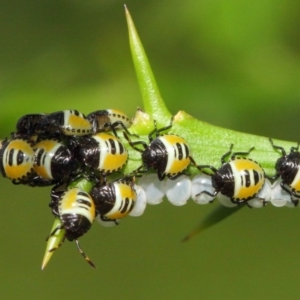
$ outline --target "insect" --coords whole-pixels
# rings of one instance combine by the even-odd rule
[[[128,153],[126,149],[118,138],[112,135],[103,132],[97,134],[90,137],[83,137],[80,142],[78,156],[85,166],[91,168],[92,172],[99,171],[102,175],[109,174],[118,170],[122,168],[125,164],[128,158]]]
[[[28,114],[23,116],[17,121],[17,125],[16,126],[17,132],[13,134],[13,136],[18,137],[18,136],[29,137],[35,134],[39,133],[37,128],[38,128],[40,121],[47,115],[43,113],[37,113],[35,114]]]
[[[212,197],[216,196],[218,192],[230,198],[232,202],[238,204],[255,198],[263,186],[265,181],[265,173],[258,163],[248,158],[236,157],[238,155],[249,155],[254,148],[253,146],[248,152],[238,152],[232,153],[233,144],[231,144],[229,151],[224,154],[221,158],[222,166],[218,169],[209,165],[199,165],[198,169],[209,169],[214,173],[211,175],[212,185],[215,191],[212,193],[205,190],[195,196],[197,196],[203,193]],[[228,162],[224,161],[231,153],[231,160]]]
[[[30,143],[24,139],[17,138],[10,140],[5,140],[2,142],[2,146],[0,150],[0,170],[3,176],[11,179],[14,184],[25,184],[29,182],[34,175],[34,170],[33,170],[35,155]]]
[[[40,131],[42,136],[45,136],[47,139],[49,136],[56,136],[62,134],[68,136],[82,136],[87,135],[92,133],[92,125],[87,119],[85,115],[76,110],[65,110],[56,112],[50,114],[41,119],[36,128],[36,130]]]
[[[293,195],[296,198],[300,198],[300,161],[299,142],[296,147],[291,147],[289,155],[287,154],[284,148],[280,146],[274,145],[273,141],[270,137],[271,146],[276,150],[281,151],[282,156],[277,161],[275,166],[276,174],[271,178],[275,180],[280,177],[282,181],[281,181],[280,185],[282,189],[290,195],[291,195],[291,199],[294,204],[297,205],[299,201],[297,200],[293,200],[292,197]]]
[[[136,192],[134,188],[134,179],[131,177],[126,177],[123,179],[119,180],[109,183],[102,184],[99,182],[93,187],[90,193],[91,196],[94,201],[97,213],[103,221],[110,221],[114,220],[117,224],[117,220],[126,217],[130,212],[133,208],[137,198]]]
[[[154,120],[154,130],[151,131],[148,136],[149,141],[149,145],[143,141],[138,141],[132,142],[126,132],[122,132],[132,148],[142,153],[142,157],[143,165],[136,170],[137,173],[145,173],[152,167],[157,173],[159,180],[163,180],[166,176],[170,179],[175,179],[184,174],[184,170],[192,163],[196,165],[190,154],[190,149],[186,141],[182,138],[176,135],[170,134],[161,135],[161,132],[169,129],[172,127],[173,119],[172,117],[170,124],[171,125],[158,129]],[[137,145],[142,145],[144,149],[137,148]]]
[[[85,234],[90,228],[96,216],[95,206],[93,201],[89,194],[78,188],[72,188],[66,191],[52,190],[51,198],[52,198],[50,205],[49,205],[52,209],[54,216],[59,217],[63,225],[60,225],[53,230],[49,237],[53,236],[57,231],[61,229],[65,229],[65,235],[63,240],[61,244],[56,248],[51,249],[50,251],[56,250],[64,242],[65,238],[71,241],[75,240],[78,249],[81,254],[88,263],[93,267],[96,267],[93,263],[86,255],[82,250],[78,242],[78,238]]]
[[[79,163],[76,159],[71,149],[60,141],[53,139],[46,140],[42,140],[35,145],[33,147],[35,154],[34,170],[37,175],[32,181],[32,185],[37,186],[50,185],[54,183],[58,184],[64,180],[69,178],[71,174],[75,173],[79,167]]]
[[[93,133],[97,133],[97,132],[113,130],[120,128],[122,128],[126,130],[131,124],[131,122],[129,118],[122,112],[118,110],[112,109],[108,109],[104,110],[99,110],[91,113],[87,115],[87,118],[92,125],[93,129]]]

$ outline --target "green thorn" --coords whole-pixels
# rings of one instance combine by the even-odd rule
[[[128,10],[125,5],[125,12],[128,26],[130,47],[135,68],[140,88],[142,95],[144,106],[145,111],[154,119],[158,121],[158,123],[164,125],[168,123],[171,117],[171,115],[166,106],[160,94],[159,89],[157,85],[150,65],[142,44],[140,40],[132,19]]]
[[[60,246],[63,241],[65,234],[65,229],[58,229],[55,234],[51,236],[47,239],[47,244],[45,253],[43,259],[41,268],[42,270],[45,268],[53,254],[56,249]],[[50,235],[57,227],[62,225],[61,221],[59,218],[55,218],[55,220],[51,230]]]

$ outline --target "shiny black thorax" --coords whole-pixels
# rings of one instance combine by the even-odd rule
[[[152,168],[160,173],[163,173],[166,169],[167,164],[168,160],[168,154],[166,150],[165,146],[161,140],[159,139],[154,139],[150,144],[145,150],[142,154],[142,160],[144,164],[145,165],[149,168]]]
[[[39,125],[42,120],[42,119],[47,115],[42,113],[38,113],[36,114],[30,114],[22,116],[17,122],[16,129],[17,129],[16,133],[13,134],[13,137],[21,136],[28,137],[39,133],[38,127],[39,129]]]
[[[290,185],[293,181],[295,179],[296,175],[299,171],[300,163],[300,152],[296,151],[298,152],[291,152],[290,154],[283,156],[277,160],[275,168],[276,168],[276,173],[280,175],[282,180],[284,184]]]
[[[78,214],[64,214],[60,217],[66,231],[65,237],[70,241],[75,240],[87,232],[90,228],[92,224],[90,222],[86,217]]]
[[[228,197],[232,198],[234,194],[235,180],[233,174],[232,169],[229,163],[226,163],[221,166],[221,168],[216,171],[212,176],[212,185],[215,189]]]
[[[64,124],[65,120],[65,115],[63,111],[58,111],[60,112],[55,112],[48,115],[42,119],[38,126],[38,130],[40,131],[42,136],[56,136],[60,134],[61,132],[61,128]]]
[[[96,208],[96,212],[101,215],[104,215],[110,211],[113,207],[115,203],[116,195],[115,188],[113,184],[111,183],[105,185],[101,185],[99,182],[98,184],[94,186],[90,193],[90,195],[92,198],[94,202]]]
[[[80,144],[77,151],[79,159],[87,166],[93,169],[97,169],[100,163],[100,149],[99,144],[95,139],[88,137],[84,137],[80,139]]]

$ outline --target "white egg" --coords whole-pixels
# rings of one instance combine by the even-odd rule
[[[137,198],[134,206],[132,210],[129,214],[131,216],[136,216],[134,217],[141,216],[144,212],[147,204],[145,191],[138,185],[135,185],[134,188],[137,194]]]
[[[191,196],[194,201],[198,204],[206,204],[210,202],[215,198],[204,193],[200,193],[203,191],[207,191],[211,193],[213,193],[215,189],[212,186],[211,180],[211,176],[202,173],[198,175],[197,175],[192,179],[191,192]]]
[[[177,179],[173,180],[167,179],[165,182],[165,190],[166,196],[170,203],[177,206],[181,206],[186,204],[188,199],[191,197],[191,181],[189,177],[185,175],[180,175]]]
[[[146,199],[148,204],[152,204],[155,205],[161,203],[165,194],[164,187],[164,181],[160,181],[158,178],[157,174],[145,174],[139,180],[138,184],[144,191],[146,195]]]

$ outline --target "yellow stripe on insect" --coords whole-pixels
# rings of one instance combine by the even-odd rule
[[[180,160],[174,160],[171,165],[170,168],[166,170],[166,173],[171,174],[176,174],[181,172],[186,169],[189,165],[190,163],[190,159],[188,158]]]
[[[187,144],[186,141],[182,138],[178,136],[174,135],[168,135],[164,136],[159,137],[163,140],[165,140],[172,145],[176,145],[178,143],[183,144]]]
[[[263,172],[263,171],[257,163],[249,159],[237,158],[239,159],[233,160],[235,167],[238,171],[247,170],[257,170],[259,172]]]
[[[102,170],[106,172],[112,172],[112,171],[120,169],[126,162],[128,157],[128,154],[115,154],[107,153],[105,157],[104,164],[103,162]]]
[[[53,148],[57,147],[58,149],[57,145],[59,145],[57,141],[51,140],[46,140],[42,141],[38,143],[34,146],[34,149],[40,148],[38,149],[43,149],[48,152],[49,152],[53,150]]]
[[[89,121],[80,116],[77,116],[73,114],[72,113],[69,117],[69,125],[74,128],[80,128],[82,131],[82,129],[89,130],[91,129],[91,125]]]

